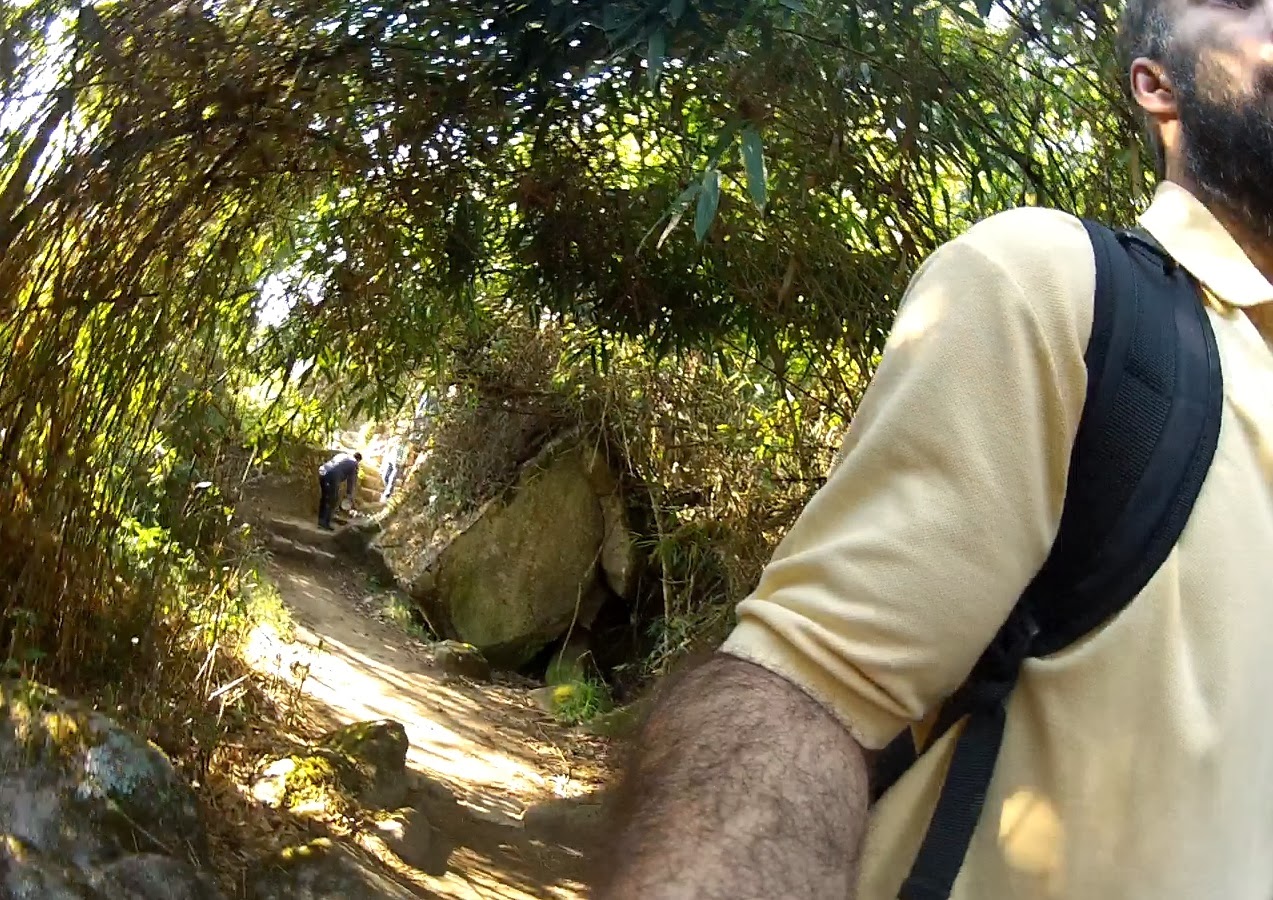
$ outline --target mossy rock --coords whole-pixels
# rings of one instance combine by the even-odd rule
[[[439,622],[450,636],[475,646],[497,667],[517,669],[563,633],[577,617],[584,626],[595,611],[599,553],[605,535],[604,515],[577,448],[552,453],[527,468],[508,495],[487,505],[481,516],[438,555],[432,592],[413,591],[430,621]]]
[[[365,807],[377,809],[390,809],[398,807],[404,802],[409,788],[406,770],[406,759],[409,748],[409,740],[404,726],[399,722],[387,719],[355,723],[329,733],[320,743],[320,747],[336,754],[358,769],[360,784],[356,792],[358,801]]]
[[[408,789],[405,761],[409,745],[404,727],[395,720],[380,720],[356,723],[329,733],[316,747],[272,761],[253,784],[253,796],[265,804],[301,812],[330,812],[340,815],[351,814],[357,806],[372,809],[394,808],[404,802]]]
[[[440,642],[434,646],[434,660],[441,669],[448,674],[462,677],[481,682],[490,681],[492,672],[490,664],[480,650],[471,644],[449,640]]]
[[[257,800],[272,807],[289,809],[296,812],[319,812],[346,815],[352,813],[355,807],[353,795],[362,787],[360,774],[355,766],[338,754],[322,749],[315,749],[274,760],[269,764],[253,784],[252,793]]]

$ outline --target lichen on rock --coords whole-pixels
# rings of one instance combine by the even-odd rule
[[[80,867],[91,866],[140,849],[202,860],[206,852],[206,840],[194,794],[160,749],[97,712],[83,707],[48,688],[27,680],[0,681],[0,831],[8,832],[42,853]]]
[[[435,662],[447,674],[482,682],[491,680],[491,666],[479,649],[472,645],[463,642],[447,640],[436,643],[433,649]]]
[[[35,682],[13,679],[0,684],[0,896],[20,898],[82,898],[129,897],[139,900],[214,900],[218,892],[194,866],[205,858],[206,840],[195,796],[160,749],[101,714]]]

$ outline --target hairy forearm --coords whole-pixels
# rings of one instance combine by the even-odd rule
[[[693,898],[805,897],[842,899],[851,897],[867,804],[866,762],[857,743],[827,711],[785,680],[757,666],[722,654],[679,678],[655,708],[641,732],[615,807],[609,851],[600,860],[594,896],[607,900]]]

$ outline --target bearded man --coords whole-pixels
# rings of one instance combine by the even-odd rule
[[[936,251],[912,279],[876,375],[852,424],[840,461],[779,547],[755,589],[738,607],[738,625],[718,653],[677,677],[654,706],[635,743],[596,896],[603,898],[810,898],[1004,900],[1270,900],[1273,891],[1273,354],[1273,0],[1130,0],[1122,21],[1122,63],[1158,153],[1160,186],[1139,227],[1166,263],[1157,273],[1185,273],[1224,388],[1216,393],[1216,434],[1187,522],[1125,608],[1058,652],[1026,658],[1002,707],[1001,742],[988,786],[963,798],[979,808],[970,838],[954,858],[937,859],[954,883],[914,877],[921,842],[937,815],[960,727],[925,751],[876,803],[867,784],[878,754],[930,717],[968,678],[1053,550],[1067,502],[1077,433],[1085,414],[1099,260],[1086,224],[1067,212],[1033,208],[998,213]],[[1131,404],[1119,413],[1128,422],[1154,411]],[[1174,450],[1149,443],[1148,456]],[[1132,494],[1129,517],[1143,511]]]

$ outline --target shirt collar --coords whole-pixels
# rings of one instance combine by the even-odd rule
[[[1162,182],[1157,189],[1153,202],[1140,219],[1140,223],[1177,261],[1224,303],[1240,307],[1246,307],[1273,301],[1273,285],[1265,278],[1206,206],[1185,188],[1172,182]]]

